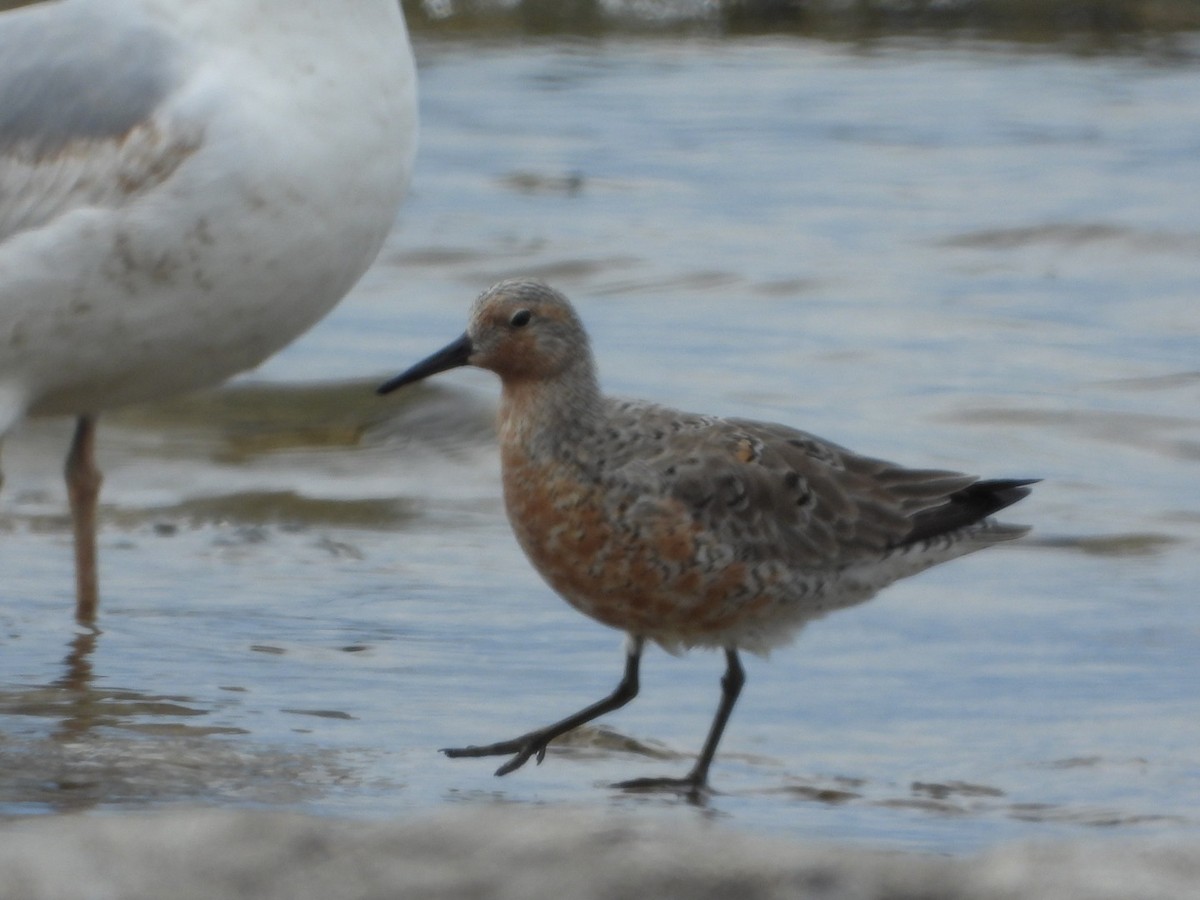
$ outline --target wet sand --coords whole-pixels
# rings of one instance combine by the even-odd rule
[[[661,900],[817,898],[824,900],[1004,900],[1022,898],[1045,900],[1179,900],[1195,896],[1200,880],[1200,845],[1092,842],[1010,845],[967,858],[887,853],[748,836],[717,826],[679,826],[573,809],[496,808],[389,823],[352,822],[298,815],[244,811],[208,811],[65,818],[10,824],[0,829],[0,897],[42,900],[241,898],[260,900],[350,900],[354,898],[460,898],[517,900],[652,897]]]

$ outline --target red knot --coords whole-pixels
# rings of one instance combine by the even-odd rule
[[[503,381],[498,426],[506,509],[516,537],[538,572],[573,608],[628,635],[624,676],[612,694],[562,720],[507,741],[442,751],[452,757],[512,755],[495,773],[504,776],[535,757],[540,763],[554,738],[628,703],[638,692],[639,660],[647,640],[674,652],[693,647],[721,648],[727,659],[718,709],[695,765],[683,779],[635,779],[616,788],[680,790],[694,797],[703,792],[719,740],[745,679],[738,651],[761,653],[792,639],[807,622],[838,609],[861,603],[895,580],[1027,532],[1028,528],[997,523],[989,516],[1028,495],[1032,480],[982,480],[952,471],[907,468],[862,455],[807,433],[779,424],[685,413],[649,402],[605,397],[599,387],[585,328],[565,296],[537,281],[506,281],[485,291],[474,304],[465,335],[378,388],[381,394],[464,364],[489,369]]]

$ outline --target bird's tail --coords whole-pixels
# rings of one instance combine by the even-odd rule
[[[912,544],[949,534],[972,525],[981,524],[978,534],[995,541],[1013,539],[1029,531],[1027,526],[1013,526],[984,520],[996,512],[1018,502],[1030,493],[1030,486],[1041,479],[996,479],[975,482],[949,495],[944,503],[914,515],[912,528],[903,544]]]

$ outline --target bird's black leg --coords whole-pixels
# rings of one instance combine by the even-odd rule
[[[697,799],[707,786],[708,772],[724,730],[745,681],[745,674],[735,648],[726,648],[727,669],[721,680],[722,695],[706,740],[698,759],[689,774],[682,778],[642,778],[616,783],[612,787],[632,791],[672,790],[684,793],[693,799]]]
[[[533,756],[539,764],[543,760],[548,744],[558,737],[602,715],[622,707],[636,697],[639,689],[639,666],[643,643],[642,638],[632,638],[628,649],[623,677],[613,692],[608,696],[576,713],[546,727],[529,732],[514,739],[481,746],[470,746],[463,748],[445,748],[440,751],[453,758],[515,754],[494,773],[498,776],[503,776],[521,767]]]

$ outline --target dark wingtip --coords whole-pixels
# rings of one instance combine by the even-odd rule
[[[1042,479],[995,479],[978,481],[950,495],[942,505],[924,511],[913,517],[913,526],[903,543],[912,543],[949,533],[976,523],[1001,510],[1016,503],[1031,493],[1030,486],[1037,483]]]
[[[996,504],[992,512],[1000,510],[1017,502],[1030,494],[1031,490],[1030,486],[1039,483],[1042,479],[1000,479],[977,482],[965,490],[981,488],[991,497]]]

